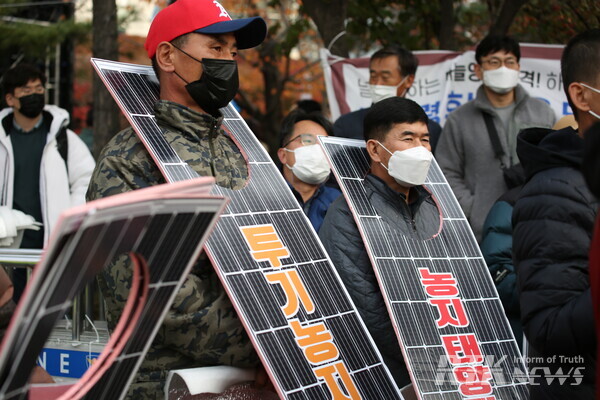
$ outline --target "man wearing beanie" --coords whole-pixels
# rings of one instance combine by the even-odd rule
[[[267,31],[266,24],[260,17],[232,20],[226,10],[215,0],[179,0],[158,13],[149,30],[145,47],[160,83],[160,99],[154,106],[156,120],[169,144],[200,176],[214,176],[217,184],[225,188],[239,189],[244,186],[248,176],[246,161],[235,144],[221,129],[223,118],[219,110],[230,102],[238,91],[237,50],[256,47],[264,40]],[[207,257],[203,254],[180,289],[141,366],[128,394],[131,399],[164,399],[164,383],[169,370],[195,367],[225,365],[239,367],[258,367],[259,360],[228,297]],[[115,135],[102,151],[87,193],[88,201],[166,182],[157,166],[131,127]],[[106,303],[109,328],[114,328],[126,301],[131,274],[131,265],[126,255],[120,255],[98,278]]]

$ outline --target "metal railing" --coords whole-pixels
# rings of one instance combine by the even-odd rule
[[[86,328],[91,329],[85,318],[86,314],[93,320],[94,314],[94,292],[98,293],[98,319],[104,320],[104,302],[97,287],[95,282],[90,282],[85,288],[73,301],[72,310],[72,340],[76,341],[80,341],[81,335]],[[42,250],[34,249],[20,249],[0,248],[0,266],[7,268],[7,272],[12,276],[10,268],[27,268],[28,279],[33,268],[41,260]]]

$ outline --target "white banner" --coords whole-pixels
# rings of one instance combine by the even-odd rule
[[[446,51],[415,51],[419,64],[414,83],[406,95],[421,105],[429,117],[442,125],[450,112],[474,98],[481,81],[475,76],[474,69],[475,62],[474,51],[462,53]],[[560,59],[564,46],[559,45],[521,44],[520,76],[521,84],[532,96],[546,101],[553,109],[558,117],[571,113],[563,88],[560,70]],[[333,56],[325,49],[321,49],[321,56],[331,113],[334,122],[340,115],[372,105],[368,87],[369,74],[368,67],[370,58],[347,59]]]

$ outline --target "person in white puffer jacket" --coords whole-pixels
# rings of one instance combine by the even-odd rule
[[[41,230],[25,230],[20,247],[25,248],[41,249],[46,244],[60,213],[68,208],[85,203],[85,194],[95,163],[87,147],[74,132],[68,129],[69,115],[67,111],[56,106],[45,105],[45,76],[38,70],[31,66],[22,64],[8,70],[4,75],[2,85],[6,103],[9,107],[0,111],[0,205],[23,212],[42,224]],[[24,284],[18,277],[13,276],[15,287],[15,299],[19,297]]]

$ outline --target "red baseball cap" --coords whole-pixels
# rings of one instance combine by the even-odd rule
[[[238,49],[245,49],[257,46],[266,38],[267,28],[265,21],[260,17],[245,18],[233,20],[223,6],[216,0],[178,0],[160,11],[153,20],[146,39],[145,48],[150,58],[154,57],[158,45],[164,41],[169,42],[182,35],[193,32],[208,34],[235,33]]]

